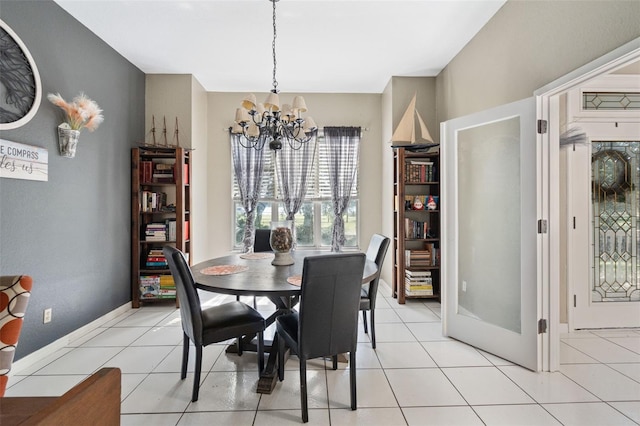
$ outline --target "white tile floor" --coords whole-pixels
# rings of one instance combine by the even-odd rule
[[[561,372],[534,373],[479,350],[442,336],[439,303],[413,300],[402,306],[387,297],[389,289],[383,285],[377,304],[377,349],[373,350],[360,325],[358,352],[358,411],[349,410],[349,381],[347,364],[340,364],[338,370],[325,369],[324,360],[313,360],[308,367],[310,425],[581,425],[640,425],[640,330],[615,330],[584,332],[561,337]],[[200,401],[191,404],[192,372],[184,382],[179,379],[182,335],[178,311],[173,306],[148,306],[133,310],[89,333],[36,365],[25,368],[10,379],[6,396],[60,395],[101,367],[119,367],[122,371],[122,425],[280,425],[300,423],[298,366],[296,356],[287,361],[285,382],[279,382],[271,395],[256,394],[257,368],[255,353],[245,353],[242,357],[226,354],[222,344],[205,347]],[[203,304],[214,304],[227,300],[225,296],[201,293]],[[270,307],[268,300],[260,300],[260,310],[267,314]]]

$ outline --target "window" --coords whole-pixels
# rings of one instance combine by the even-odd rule
[[[325,139],[320,131],[317,138],[318,148],[316,152],[313,167],[313,172],[308,185],[306,198],[300,210],[295,217],[296,238],[298,247],[305,248],[329,248],[331,244],[331,234],[333,222],[333,213],[328,174],[328,157],[323,146]],[[282,203],[277,200],[278,186],[275,168],[274,154],[271,150],[265,157],[263,173],[263,184],[260,195],[260,199],[256,212],[255,229],[269,229],[271,221],[284,220],[286,216]],[[358,181],[352,191],[349,206],[343,216],[345,226],[346,248],[356,248],[358,244],[358,225],[359,221],[358,206]],[[233,244],[235,249],[241,249],[246,216],[239,198],[239,192],[234,176],[232,193],[233,201],[234,239]]]

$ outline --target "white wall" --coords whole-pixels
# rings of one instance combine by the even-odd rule
[[[206,200],[207,188],[206,184],[208,171],[207,160],[208,142],[207,111],[207,93],[200,83],[192,75],[156,74],[147,74],[146,79],[146,112],[145,116],[146,142],[151,143],[152,117],[155,117],[156,133],[156,143],[163,143],[163,120],[166,119],[167,137],[168,144],[174,144],[175,122],[177,117],[179,127],[178,140],[181,147],[194,149],[191,155],[192,166],[191,199],[191,250],[192,262],[196,263],[202,260],[206,260],[206,255],[209,251],[209,241],[200,235],[207,235],[209,225]]]
[[[534,91],[589,62],[640,36],[640,1],[517,1],[509,0],[445,68],[437,77],[438,121],[444,121],[503,104],[533,96]]]

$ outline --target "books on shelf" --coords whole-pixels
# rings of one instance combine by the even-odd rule
[[[177,239],[176,224],[176,220],[168,220],[168,240],[171,241],[176,241]]]
[[[154,162],[153,179],[155,182],[162,183],[175,183],[174,174],[174,169],[175,167],[173,163],[168,163]]]
[[[151,161],[140,161],[139,163],[140,181],[142,183],[151,183],[152,181],[153,167],[153,162]]]
[[[425,183],[434,181],[434,165],[433,161],[419,159],[408,161],[405,165],[405,183]]]
[[[433,285],[431,271],[410,270],[408,268],[405,272],[405,295],[412,296],[433,296]]]
[[[405,268],[416,267],[420,267],[435,266],[439,264],[438,250],[433,243],[427,243],[424,250],[409,249],[405,250]]]
[[[189,230],[190,232],[189,226],[189,222],[187,219],[184,223],[183,236],[183,240],[189,240]]]
[[[429,222],[425,221],[417,221],[409,218],[405,218],[404,237],[408,239],[424,239],[429,238]]]
[[[141,200],[140,210],[143,212],[149,212],[164,211],[167,207],[167,194],[163,192],[146,191],[146,190],[141,193]]]
[[[161,268],[165,269],[169,267],[164,254],[161,249],[150,249],[147,255],[145,266],[148,268]]]
[[[173,282],[172,275],[141,275],[139,281],[140,296],[144,299],[155,298],[176,298],[175,282],[172,286],[163,285],[163,281],[165,284],[169,278]]]
[[[156,222],[147,224],[145,228],[145,241],[177,241],[177,223],[175,219],[167,219],[163,222]],[[189,225],[188,221],[185,221],[183,238],[186,240],[189,236]]]

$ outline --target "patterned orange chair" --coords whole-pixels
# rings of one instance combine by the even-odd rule
[[[33,281],[31,277],[26,275],[20,276],[0,276],[0,397],[4,396],[5,391],[8,380],[8,374],[11,368],[23,321],[24,316],[30,296]]]

